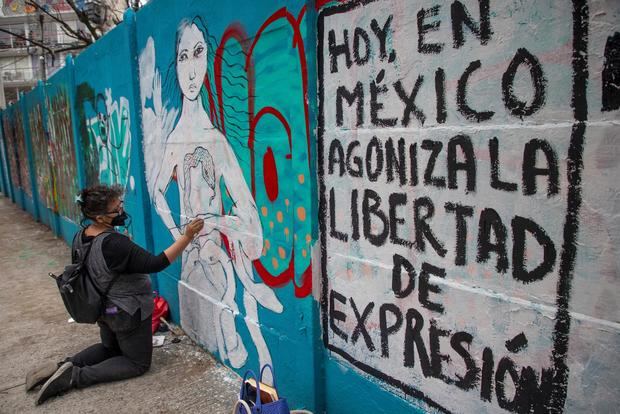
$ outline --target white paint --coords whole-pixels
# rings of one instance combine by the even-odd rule
[[[243,298],[246,315],[245,321],[257,351],[261,366],[272,361],[258,322],[258,304],[275,312],[282,312],[283,308],[273,291],[254,275],[252,261],[260,257],[263,245],[263,232],[256,207],[237,159],[225,136],[213,126],[201,102],[200,96],[206,71],[207,45],[202,32],[195,24],[183,26],[176,61],[177,74],[182,95],[182,106],[179,117],[168,135],[164,132],[171,126],[178,113],[176,109],[168,110],[162,106],[161,85],[158,69],[154,67],[154,42],[150,38],[140,58],[141,71],[145,76],[141,81],[145,125],[148,121],[149,138],[145,138],[145,155],[150,194],[164,223],[176,240],[181,236],[185,225],[196,217],[205,219],[204,229],[184,253],[181,280],[179,284],[179,297],[182,326],[196,339],[236,368],[246,364],[248,352],[235,324],[235,317],[240,312],[235,300],[237,275],[243,289]],[[174,176],[178,185],[180,201],[180,227],[175,224],[171,210],[177,210],[176,206],[169,206],[165,194]],[[233,201],[234,206],[223,214],[222,186]],[[155,111],[145,107],[146,98],[153,99]],[[229,244],[223,245],[221,236],[226,236]],[[151,127],[164,128],[162,135]]]
[[[127,98],[121,97],[117,100],[113,100],[111,88],[105,88],[105,96],[106,114],[99,113],[91,119],[87,119],[86,122],[90,137],[98,151],[99,181],[108,184],[119,184],[124,188],[127,183],[130,169],[131,131],[129,104]],[[99,108],[93,108],[96,112]]]
[[[153,200],[155,193],[154,187],[157,174],[161,165],[163,154],[163,149],[166,139],[172,130],[174,122],[178,114],[178,109],[165,107],[162,102],[161,77],[159,70],[155,65],[155,48],[153,39],[149,36],[145,48],[141,53],[139,59],[140,85],[143,134],[143,145],[145,165],[145,172],[148,192]],[[147,99],[152,101],[152,108],[146,106]]]
[[[327,330],[329,346],[342,351],[363,364],[424,393],[432,401],[454,412],[503,412],[497,401],[495,376],[491,403],[480,399],[480,380],[468,392],[454,385],[468,369],[449,340],[458,330],[472,335],[471,345],[463,344],[480,369],[485,346],[493,350],[495,372],[501,357],[509,356],[518,368],[531,366],[540,378],[542,369],[551,369],[560,266],[568,192],[568,150],[574,121],[571,105],[572,77],[572,7],[532,1],[491,3],[492,38],[486,46],[465,26],[465,44],[457,50],[453,47],[450,4],[439,4],[438,15],[425,18],[425,23],[440,22],[424,38],[426,43],[444,44],[440,54],[422,54],[417,51],[418,32],[417,13],[438,4],[425,0],[414,5],[396,0],[370,3],[345,13],[325,17],[322,54],[324,123],[323,146],[325,196],[327,305],[328,309]],[[584,153],[582,218],[570,306],[571,319],[568,393],[565,409],[581,411],[607,411],[619,397],[613,370],[619,365],[615,351],[620,344],[619,309],[617,305],[618,259],[618,193],[617,178],[620,172],[614,139],[619,125],[617,113],[592,116],[586,126],[586,147]],[[357,140],[362,144],[352,153],[365,162],[367,144],[376,136],[382,145],[391,137],[396,144],[402,136],[407,146],[417,142],[418,186],[389,181],[384,170],[375,183],[368,179],[365,164],[363,178],[338,175],[338,163],[333,174],[328,173],[329,148],[335,139],[341,142],[346,154],[348,144]],[[408,202],[396,208],[396,215],[405,221],[397,226],[400,239],[415,240],[413,200],[428,196],[436,208],[429,226],[448,252],[442,258],[426,240],[426,251],[387,242],[378,248],[363,237],[362,200],[365,189],[373,190],[382,198],[381,210],[387,215],[390,194],[405,193]],[[382,356],[379,311],[382,304],[395,304],[405,318],[408,309],[416,309],[423,317],[422,339],[430,353],[429,325],[431,320],[451,334],[439,337],[439,352],[451,358],[440,362],[442,372],[453,384],[422,373],[417,345],[414,368],[404,366],[405,340],[405,323],[388,337],[389,356]],[[516,216],[528,217],[543,228],[553,243],[557,254],[552,271],[541,280],[526,284],[513,278],[511,220]],[[503,99],[501,85],[504,74],[519,48],[524,48],[540,61],[546,81],[546,101],[540,110],[522,120],[509,112]],[[443,142],[432,176],[447,178],[447,145],[451,138],[462,133],[470,136],[476,158],[476,191],[467,193],[465,172],[457,172],[457,189],[439,188],[424,184],[424,173],[431,153],[421,148],[424,139]],[[547,179],[537,178],[537,194],[523,194],[522,173],[524,146],[534,138],[548,141],[557,157],[559,172],[559,193],[547,197]],[[495,254],[484,264],[476,260],[479,216],[485,207],[496,210],[507,231],[508,272],[497,272]],[[370,62],[346,68],[344,54],[337,58],[338,72],[330,71],[329,32],[334,30],[337,45],[343,43],[345,28],[352,48],[356,26],[365,30],[371,42]],[[591,7],[608,10],[601,24],[591,28],[595,75],[600,77],[602,40],[618,29],[618,3],[598,1]],[[410,261],[416,272],[416,288],[407,298],[397,298],[392,289],[392,255],[398,253]],[[476,124],[457,110],[457,83],[470,62],[480,59],[480,68],[470,75],[466,102],[477,111],[495,111],[492,120]],[[473,216],[467,219],[466,266],[456,265],[456,216],[443,208],[449,202],[473,207]],[[336,125],[337,89],[342,86],[352,92],[359,81],[364,89],[364,122],[357,127],[355,109],[344,102],[343,125]],[[414,104],[427,116],[423,124],[413,115],[408,127],[401,124],[404,106],[393,85],[399,80],[409,95],[419,75],[424,78]],[[422,262],[445,269],[445,279],[431,275],[430,282],[442,291],[429,293],[428,301],[444,306],[443,313],[428,308],[418,296]],[[492,188],[489,143],[495,136],[499,142],[500,180],[518,184],[516,193]],[[379,117],[399,119],[397,125],[381,128],[371,124],[371,85],[373,81],[388,88],[380,97]],[[443,125],[436,120],[435,72],[440,67],[445,71],[447,120]],[[391,33],[387,41],[387,51],[396,50],[396,61],[380,60],[378,39],[371,28],[373,18],[381,28],[392,14]],[[533,101],[532,85],[527,66],[520,67],[515,76],[513,93],[525,102]],[[352,341],[358,322],[350,298],[361,315],[371,301],[375,305],[364,323],[374,350],[369,349],[362,334]],[[526,242],[527,268],[531,269],[542,260],[542,249],[530,234]],[[359,192],[360,240],[352,241],[351,193]],[[522,331],[529,345],[517,353],[508,352],[506,343]],[[463,1],[474,21],[479,22],[478,1]],[[345,242],[330,235],[332,218],[337,230],[348,234]],[[382,230],[382,223],[375,215],[371,221],[374,234]],[[330,190],[335,189],[335,213],[330,217]],[[600,82],[588,93],[600,103]],[[514,386],[507,375],[506,398],[514,396]],[[344,301],[329,302],[332,290],[344,295]],[[343,313],[340,318],[329,321],[330,310]],[[544,165],[540,152],[535,165],[541,169]],[[338,328],[347,335],[346,341],[336,333]],[[457,160],[463,161],[463,154],[457,149]],[[396,320],[389,314],[388,327]]]

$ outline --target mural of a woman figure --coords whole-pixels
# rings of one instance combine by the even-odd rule
[[[258,304],[280,314],[283,308],[272,289],[256,279],[251,262],[260,257],[263,246],[263,232],[256,205],[246,182],[240,165],[227,139],[212,123],[205,107],[206,89],[203,84],[208,66],[208,56],[215,55],[215,50],[209,50],[208,34],[200,18],[182,21],[177,30],[175,69],[177,85],[181,95],[181,109],[176,125],[166,140],[164,154],[155,185],[154,200],[161,218],[175,239],[181,236],[184,227],[193,217],[205,219],[205,226],[191,248],[184,253],[179,293],[181,323],[184,329],[213,351],[217,350],[223,360],[229,359],[230,365],[237,368],[244,365],[248,354],[235,325],[235,316],[239,311],[235,298],[237,276],[242,285],[246,324],[257,350],[260,364],[271,363],[271,357],[259,326],[258,315]],[[178,184],[180,205],[180,224],[175,223],[165,195],[174,179]],[[225,212],[222,191],[226,191],[233,206]],[[225,246],[222,235],[227,241]]]

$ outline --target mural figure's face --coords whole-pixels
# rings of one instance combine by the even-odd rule
[[[199,95],[207,69],[207,60],[206,58],[207,48],[203,33],[200,30],[195,24],[193,24],[183,29],[177,49],[176,66],[178,81],[183,95],[190,100],[195,100]]]

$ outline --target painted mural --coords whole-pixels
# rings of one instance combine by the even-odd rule
[[[127,185],[129,177],[131,142],[129,101],[124,96],[114,100],[111,88],[106,88],[104,93],[97,93],[86,82],[77,86],[78,117],[80,124],[80,134],[84,156],[87,184],[92,185],[96,183],[111,184],[120,184],[124,189]]]
[[[21,188],[28,197],[32,198],[32,187],[30,181],[30,171],[28,162],[28,158],[21,111],[17,106],[10,113],[3,116],[4,128],[11,171],[11,179],[15,188]]]
[[[73,200],[79,183],[119,183],[128,189],[128,203],[136,217],[136,237],[156,253],[181,236],[192,217],[205,218],[206,226],[178,261],[154,278],[154,287],[171,303],[171,316],[194,339],[238,372],[271,362],[276,366],[281,389],[293,405],[328,413],[373,412],[616,412],[620,394],[615,371],[620,362],[620,307],[617,294],[620,271],[620,230],[618,124],[620,113],[620,2],[607,0],[565,2],[461,0],[447,2],[395,0],[238,1],[234,11],[218,2],[154,0],[52,77],[39,96],[46,100],[27,107],[35,170],[29,172],[18,104],[2,112],[6,159],[14,189],[36,181],[42,200],[74,223],[81,219]],[[69,240],[76,226],[63,222],[56,230]],[[139,76],[129,76],[137,60]],[[140,104],[133,100],[139,82]]]
[[[77,223],[81,217],[75,198],[78,191],[78,175],[71,120],[70,102],[66,87],[60,85],[54,93],[46,96],[46,106],[49,136],[49,152],[53,173],[55,196],[57,203],[58,213]]]
[[[20,173],[20,164],[14,130],[14,125],[11,119],[11,114],[9,111],[5,111],[2,118],[3,122],[3,128],[5,140],[7,156],[10,169],[10,179],[14,188],[21,188]]]
[[[30,135],[33,148],[33,154],[36,176],[37,187],[40,199],[46,207],[55,211],[57,210],[56,203],[54,196],[54,180],[49,159],[49,151],[48,140],[44,125],[44,121],[42,111],[42,104],[35,104],[28,113],[28,118],[30,130]]]
[[[5,133],[0,130],[0,161],[2,164],[1,170],[2,176],[0,177],[3,181],[3,194],[7,197],[11,197],[12,192],[11,183],[10,184],[11,179],[9,171],[9,161],[7,157]],[[0,118],[0,122],[2,122],[4,129],[4,113]]]
[[[618,348],[620,335],[615,302],[602,293],[597,300],[614,307],[612,312],[583,307],[593,299],[570,289],[572,283],[592,277],[608,289],[617,289],[617,271],[612,280],[590,273],[574,274],[578,231],[584,136],[597,143],[612,130],[586,129],[587,55],[591,52],[595,63],[604,52],[607,31],[588,40],[589,9],[585,1],[568,4],[528,1],[515,2],[455,1],[450,6],[427,1],[411,3],[396,0],[373,2],[360,1],[325,9],[319,19],[319,126],[322,236],[323,325],[325,346],[338,357],[439,412],[560,412],[566,407],[580,411],[613,411],[614,368],[618,360],[607,348]],[[596,27],[608,30],[619,9],[609,2],[609,12]],[[586,384],[595,398],[582,398],[580,389]],[[596,266],[596,255],[582,259]]]
[[[24,132],[24,127],[22,113],[20,108],[16,107],[14,111],[12,120],[13,128],[13,134],[14,142],[17,152],[19,163],[19,171],[21,187],[28,197],[32,198],[32,187],[30,179],[30,170],[28,160],[28,155],[26,147],[26,138]]]
[[[236,300],[237,290],[241,290],[246,324],[261,365],[273,361],[262,333],[258,313],[259,307],[281,314],[283,306],[272,288],[294,283],[296,296],[305,297],[311,292],[310,225],[307,221],[310,200],[300,198],[296,189],[308,183],[310,176],[308,109],[305,58],[299,28],[304,11],[298,19],[283,8],[264,23],[250,45],[247,35],[239,25],[231,25],[217,38],[201,15],[180,21],[175,36],[160,44],[150,37],[140,55],[140,85],[142,100],[145,160],[149,192],[159,215],[174,238],[180,237],[184,225],[195,216],[206,220],[205,228],[189,250],[184,253],[179,294],[182,327],[235,368],[243,366],[248,359],[247,343],[238,333],[234,317],[240,313]],[[291,62],[275,59],[268,51],[274,47],[290,47],[292,43],[296,58]],[[291,92],[284,97],[263,87],[279,79]],[[268,40],[263,40],[261,34],[275,23],[285,22],[287,27]],[[173,55],[168,66],[156,66],[156,54]],[[178,192],[178,205],[171,204],[169,192]]]

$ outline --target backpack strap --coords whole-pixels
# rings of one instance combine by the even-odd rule
[[[82,259],[79,264],[86,265],[86,260],[90,252],[96,238],[102,235],[102,234],[113,233],[116,231],[112,229],[107,229],[92,238],[94,239],[90,242]],[[99,294],[106,298],[111,288],[118,279],[121,273],[116,273],[103,294],[100,291]],[[75,237],[77,236],[83,234],[84,229],[77,233]],[[97,289],[96,285],[92,285]],[[90,271],[89,273],[88,272],[90,278]]]
[[[84,228],[80,230],[74,235],[71,246],[72,250],[71,260],[72,264],[76,264],[78,262],[77,257],[76,250],[76,240],[78,240],[78,236],[81,239]]]

